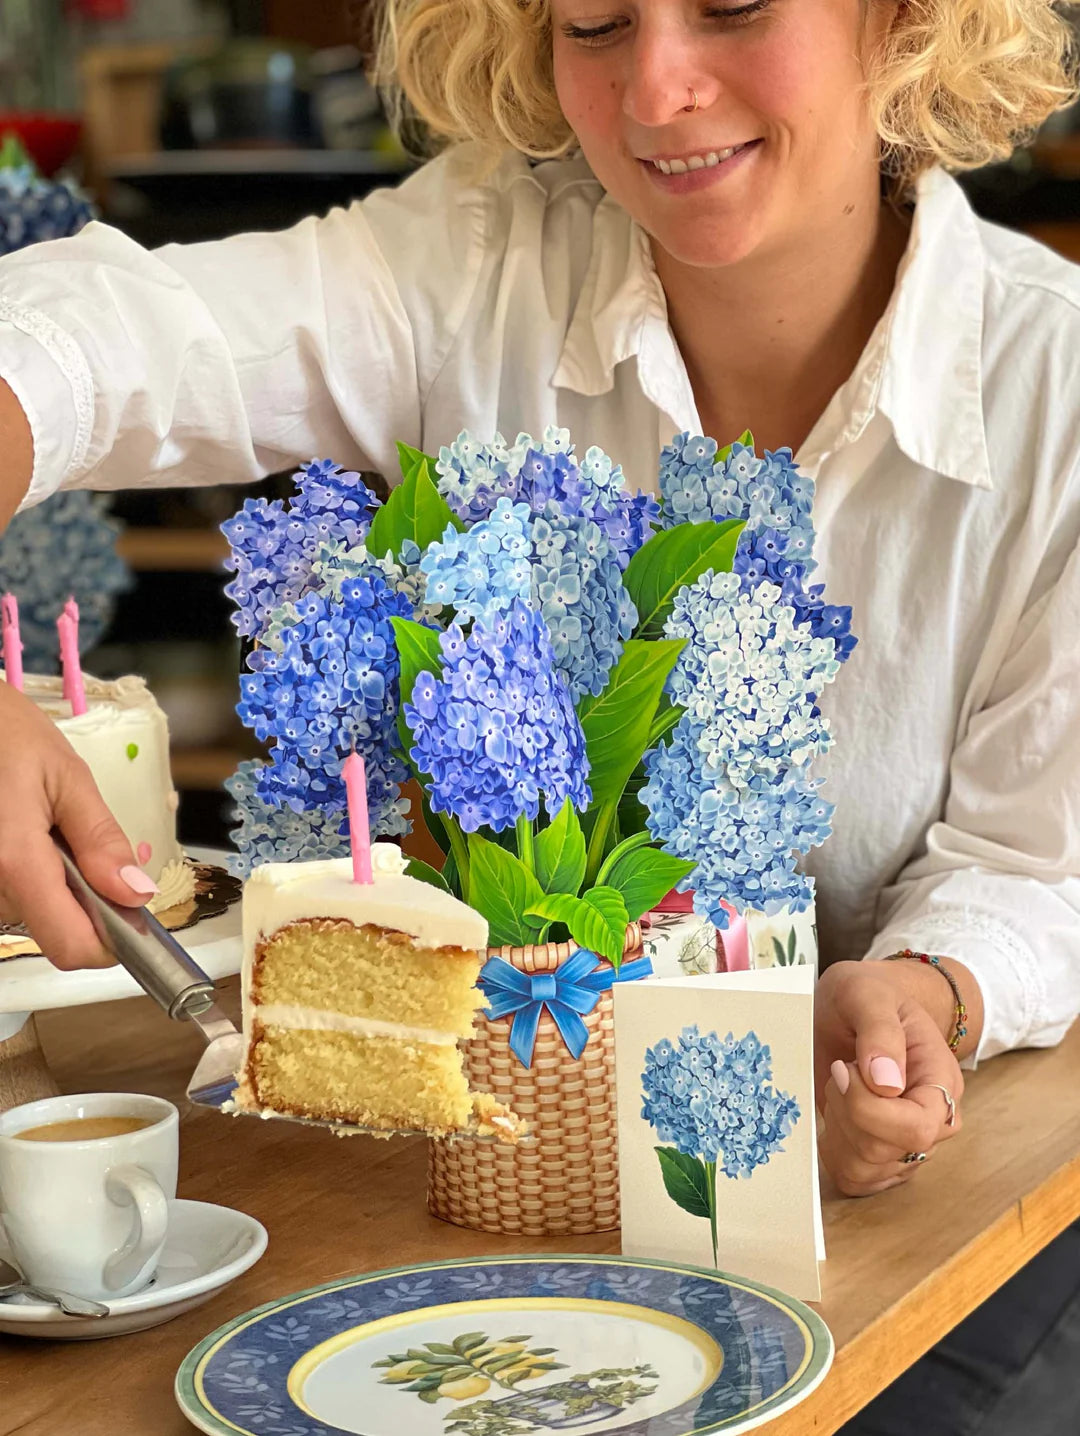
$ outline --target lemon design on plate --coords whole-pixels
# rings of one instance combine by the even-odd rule
[[[454,1404],[445,1424],[446,1436],[518,1436],[552,1424],[564,1426],[575,1417],[589,1421],[605,1419],[656,1391],[659,1375],[650,1365],[587,1372],[524,1389],[526,1384],[565,1368],[552,1347],[530,1347],[530,1335],[508,1336],[494,1340],[481,1331],[461,1334],[448,1343],[428,1342],[423,1347],[392,1354],[371,1364],[382,1371],[381,1384],[396,1384],[430,1405],[445,1399]]]

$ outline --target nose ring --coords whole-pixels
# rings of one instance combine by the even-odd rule
[[[691,98],[691,103],[683,107],[684,111],[691,112],[695,111],[699,106],[698,96],[696,92],[692,87],[688,87],[689,94]]]

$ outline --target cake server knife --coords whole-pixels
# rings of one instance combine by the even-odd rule
[[[217,1004],[214,983],[174,937],[145,907],[123,907],[100,894],[85,880],[64,842],[56,839],[69,889],[87,914],[101,943],[171,1019],[193,1021],[207,1045],[185,1092],[193,1104],[230,1112],[244,1053],[243,1037],[226,1013]],[[341,1134],[362,1134],[380,1136],[431,1135],[418,1129],[372,1128],[335,1121],[272,1113],[274,1119],[327,1128]],[[451,1135],[450,1140],[499,1141],[507,1140],[491,1134],[465,1130]],[[258,1112],[240,1111],[238,1115],[263,1116]]]

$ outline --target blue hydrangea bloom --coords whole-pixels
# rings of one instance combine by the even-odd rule
[[[316,460],[302,466],[294,477],[298,491],[287,509],[282,500],[247,499],[239,512],[220,526],[232,549],[225,565],[237,575],[224,591],[238,607],[232,621],[243,638],[261,635],[275,609],[299,597],[316,582],[312,569],[324,545],[337,542],[349,547],[363,543],[377,500],[356,473],[342,471],[329,460]]]
[[[259,771],[255,792],[267,807],[287,807],[297,814],[319,805],[328,812],[344,810],[346,797],[340,775],[343,762],[354,746],[367,762],[371,828],[378,836],[403,831],[399,787],[407,775],[402,762],[392,756],[398,699],[399,661],[390,618],[413,616],[408,600],[390,590],[380,577],[361,574],[339,580],[337,597],[320,592],[308,592],[292,605],[293,621],[283,622],[270,639],[248,654],[237,712],[261,741],[272,744],[271,761]]]
[[[514,599],[504,613],[476,619],[467,635],[454,623],[441,635],[442,675],[420,672],[404,712],[414,740],[410,755],[420,772],[431,776],[429,790],[433,811],[450,813],[467,833],[486,825],[497,833],[515,824],[520,815],[536,820],[542,796],[548,814],[554,817],[568,796],[579,810],[585,810],[590,799],[583,734],[563,675],[555,669],[547,627],[539,615],[521,599]]]
[[[819,799],[809,771],[812,758],[826,751],[831,741],[827,723],[816,706],[816,695],[840,668],[834,643],[802,626],[777,585],[766,581],[750,588],[738,574],[707,574],[678,593],[665,633],[687,641],[669,681],[670,697],[685,710],[667,740],[646,756],[647,782],[641,793],[650,832],[668,851],[698,863],[682,887],[695,889],[695,908],[722,929],[729,923],[721,901],[774,913],[786,906],[800,911],[812,900],[812,882],[795,870],[796,857],[827,837],[833,807]]]
[[[642,1076],[643,1098],[642,1118],[652,1125],[661,1141],[676,1146],[681,1153],[715,1164],[728,1178],[748,1178],[777,1152],[802,1115],[795,1097],[772,1089],[771,1051],[752,1031],[738,1041],[731,1032],[721,1041],[715,1032],[702,1036],[695,1025],[684,1029],[675,1043],[665,1038],[646,1051]]]

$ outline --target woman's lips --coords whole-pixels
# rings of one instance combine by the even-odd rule
[[[694,193],[712,186],[727,178],[754,158],[764,142],[760,138],[745,144],[732,155],[714,165],[675,174],[666,174],[649,160],[638,160],[652,182],[665,193],[675,195]]]

